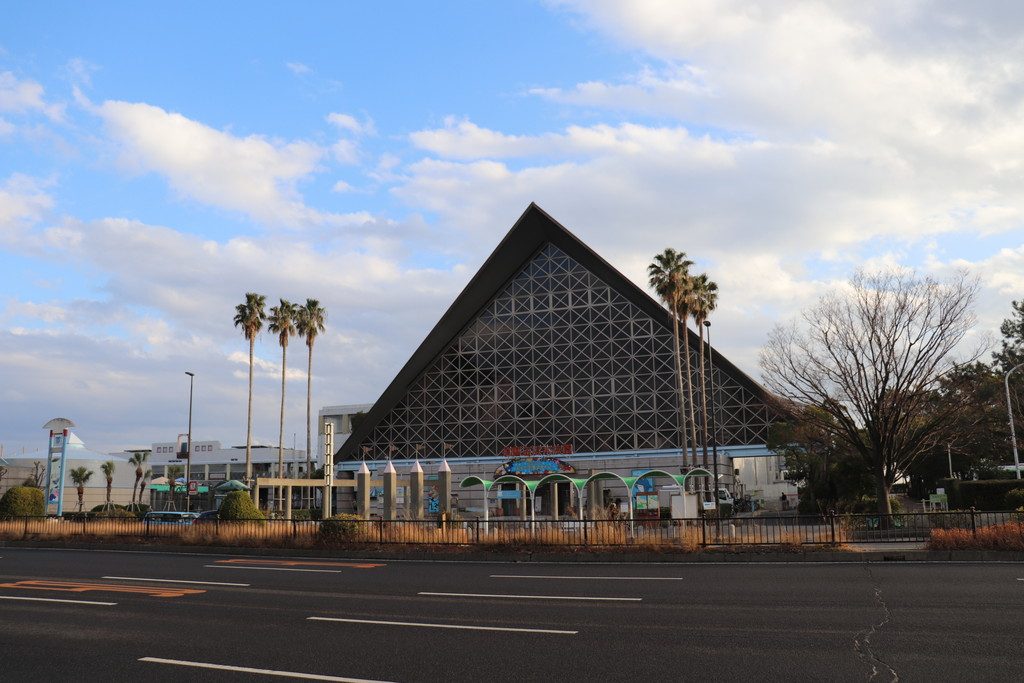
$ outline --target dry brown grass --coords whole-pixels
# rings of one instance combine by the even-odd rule
[[[319,523],[301,521],[239,522],[223,521],[183,526],[158,524],[129,519],[91,520],[24,519],[0,521],[0,540],[78,540],[138,543],[172,543],[190,545],[238,547],[310,548],[317,546],[337,547],[372,544],[417,544],[437,546],[469,546],[477,544],[490,548],[572,547],[577,548],[604,547],[641,548],[654,551],[694,552],[700,550],[702,542],[736,550],[770,544],[775,548],[786,547],[801,548],[806,540],[796,533],[776,531],[771,538],[759,539],[748,533],[729,535],[725,525],[721,530],[709,525],[704,536],[699,526],[635,523],[631,530],[628,521],[603,521],[546,523],[514,522],[451,522],[442,526],[434,522],[399,522],[383,524],[376,520],[355,522],[352,531],[346,535],[326,538],[319,533]]]
[[[1009,522],[1002,524],[979,527],[974,533],[969,529],[933,529],[927,545],[930,550],[983,550],[1024,551],[1024,523],[1016,522]]]

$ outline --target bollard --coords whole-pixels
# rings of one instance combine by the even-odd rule
[[[970,510],[971,518],[971,526],[972,536],[977,536],[976,513],[976,509],[972,506]]]

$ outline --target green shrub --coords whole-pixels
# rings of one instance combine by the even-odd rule
[[[109,507],[105,504],[101,504],[96,506],[91,509],[91,513],[92,512],[96,513],[105,511],[107,509],[119,509],[123,510],[126,507],[121,505],[112,503]]]
[[[145,504],[139,503],[131,503],[124,508],[141,519],[144,517],[146,513],[150,511],[150,506]]]
[[[128,510],[120,506],[96,512],[93,516],[96,518],[112,519],[110,518],[123,519],[133,519],[137,518],[136,513]]]
[[[346,541],[354,538],[359,528],[359,517],[351,514],[337,514],[322,522],[320,526],[319,532],[322,538],[326,540],[339,541]]]
[[[1016,488],[1007,492],[1004,497],[1004,509],[1009,510],[1018,510],[1022,507],[1024,507],[1024,488]]]
[[[1015,489],[1021,488],[1021,482],[1015,479],[1010,480],[960,480],[954,486],[955,495],[949,496],[951,488],[946,488],[949,503],[951,508],[965,509],[974,508],[981,511],[1000,511],[1006,509],[1006,494]],[[950,480],[943,480],[944,484]]]
[[[877,499],[873,497],[864,497],[854,503],[850,508],[850,512],[857,513],[877,513],[878,507]],[[890,506],[892,514],[898,514],[904,512],[903,506],[899,498],[894,497],[890,497]]]
[[[224,520],[265,520],[266,518],[253,501],[247,491],[232,491],[226,495],[219,509],[219,519]]]
[[[0,500],[0,519],[7,519],[15,517],[45,516],[44,498],[42,490],[34,487],[16,486],[8,490]]]

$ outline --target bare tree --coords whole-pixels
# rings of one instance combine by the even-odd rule
[[[958,349],[976,320],[972,308],[978,292],[978,280],[962,272],[945,282],[900,271],[869,274],[858,272],[852,277],[847,288],[830,293],[802,314],[803,323],[776,326],[760,356],[764,382],[782,400],[780,408],[795,412],[848,445],[859,455],[875,481],[879,513],[890,514],[889,493],[892,485],[916,459],[949,436],[954,415],[966,407],[966,401],[933,401],[940,379],[960,364],[975,361],[982,351],[957,360]],[[802,410],[806,406],[817,406],[821,411]]]

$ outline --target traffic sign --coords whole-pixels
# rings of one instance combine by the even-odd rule
[[[191,479],[188,483],[188,495],[196,495],[198,492],[199,482]]]

